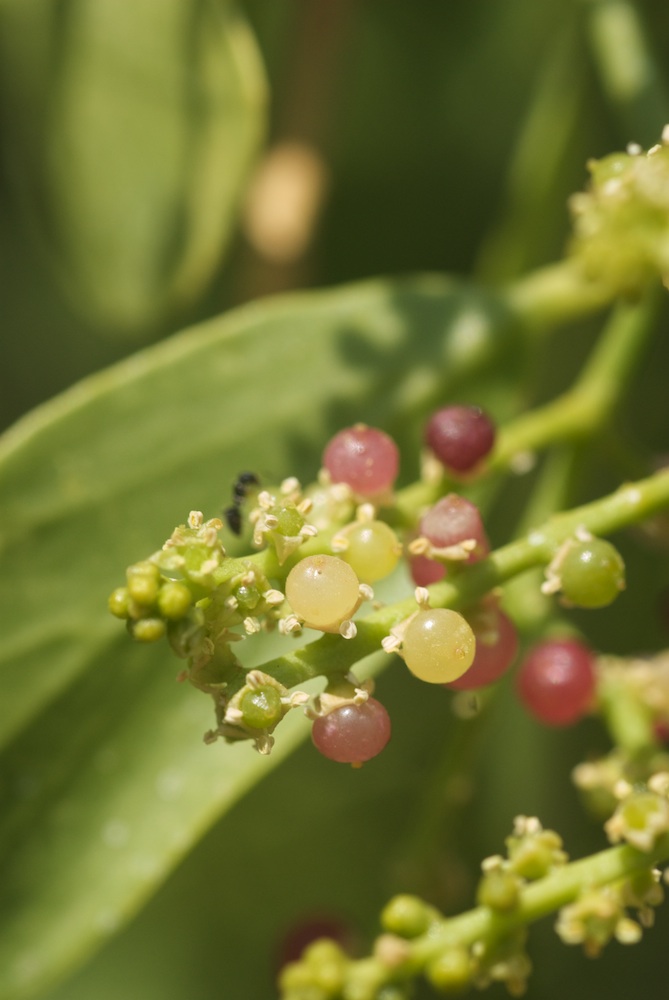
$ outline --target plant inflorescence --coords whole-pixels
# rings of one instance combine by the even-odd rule
[[[669,725],[669,678],[665,658],[628,662],[591,648],[569,616],[571,608],[598,609],[613,603],[626,586],[624,560],[608,536],[669,509],[669,471],[661,469],[580,506],[525,523],[510,543],[492,549],[475,489],[528,466],[528,456],[597,434],[611,416],[656,314],[658,278],[667,281],[669,146],[665,142],[644,153],[636,148],[591,164],[591,188],[574,198],[575,234],[567,260],[527,278],[508,293],[510,305],[526,324],[617,303],[583,372],[568,393],[497,427],[481,399],[439,406],[425,420],[420,481],[397,488],[403,465],[398,446],[384,430],[360,423],[337,432],[323,449],[322,466],[308,486],[291,477],[272,486],[250,471],[238,475],[224,521],[193,511],[157,552],[128,568],[125,583],[112,593],[108,606],[138,642],[166,640],[185,665],[179,675],[213,700],[214,723],[204,740],[249,741],[263,754],[270,753],[287,713],[303,711],[317,751],[334,761],[359,766],[382,753],[391,737],[391,718],[356,664],[380,649],[404,665],[419,682],[470,695],[471,703],[512,669],[529,632],[534,640],[521,654],[514,685],[522,705],[541,725],[568,726],[593,713],[605,720],[613,741],[611,754],[576,768],[575,782],[601,815],[614,847],[581,861],[569,862],[560,838],[534,818],[518,817],[504,855],[485,860],[474,911],[449,919],[415,896],[399,896],[386,906],[371,958],[352,960],[333,941],[318,941],[280,975],[285,1000],[401,1000],[421,974],[442,994],[501,980],[515,996],[522,992],[531,966],[524,949],[527,924],[557,909],[559,937],[595,956],[611,937],[628,944],[638,939],[662,893],[655,865],[669,855],[669,759],[662,747],[662,730]],[[551,609],[529,629],[506,601],[505,584],[528,577]],[[256,634],[271,631],[284,637],[285,651],[259,667],[245,667],[245,649]],[[405,597],[387,603],[372,589],[393,574],[403,574]],[[248,554],[231,557],[226,550],[226,533],[248,541]],[[322,678],[322,691],[303,690],[313,678]]]

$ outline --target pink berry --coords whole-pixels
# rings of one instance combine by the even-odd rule
[[[562,726],[574,723],[586,714],[594,698],[596,687],[595,658],[590,649],[576,639],[542,641],[530,651],[522,663],[517,679],[517,688],[520,699],[531,714],[540,721],[549,725]]]
[[[446,570],[444,565],[423,555],[409,555],[409,566],[412,579],[417,586],[426,587],[433,583],[438,582],[444,578]]]
[[[323,465],[334,483],[347,483],[355,493],[365,497],[376,496],[392,488],[399,470],[399,453],[395,442],[381,430],[358,424],[353,427],[341,431],[332,438],[326,447],[323,456]]]
[[[457,690],[474,690],[495,682],[508,670],[516,657],[518,646],[518,638],[514,624],[502,611],[496,611],[490,625],[486,625],[485,630],[479,631],[474,625],[474,632],[476,639],[476,653],[471,667],[459,678],[444,686]]]
[[[447,469],[461,473],[470,471],[491,451],[495,438],[495,427],[489,416],[478,407],[472,406],[454,405],[438,410],[429,420],[425,430],[425,442]]]
[[[489,551],[489,545],[479,510],[476,505],[455,493],[451,493],[441,499],[421,517],[419,526],[420,534],[426,537],[434,545],[440,548],[454,546],[468,540],[473,540],[476,544],[467,561],[475,562],[485,557]]]
[[[437,548],[444,548],[458,545],[462,542],[473,540],[475,545],[465,562],[471,563],[478,561],[489,553],[489,544],[478,508],[472,503],[459,495],[451,493],[437,502],[421,519],[419,525],[419,534],[425,537]],[[443,579],[446,571],[444,565],[423,555],[410,556],[409,564],[412,577],[417,586],[425,586]]]
[[[341,763],[360,764],[378,755],[385,747],[391,737],[391,722],[385,707],[375,699],[370,697],[367,701],[359,705],[353,704],[344,705],[315,720],[312,729],[312,740],[317,749],[327,758]]]

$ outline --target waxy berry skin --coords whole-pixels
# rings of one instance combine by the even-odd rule
[[[323,464],[333,483],[345,483],[357,494],[364,497],[378,496],[392,489],[399,470],[399,451],[394,441],[382,431],[362,424],[358,424],[350,428],[342,430],[331,439],[323,452]]]
[[[436,608],[418,612],[409,623],[403,635],[402,654],[408,668],[419,679],[429,683],[447,683],[460,677],[470,668],[475,656],[476,642],[472,629],[462,615],[452,609]]]
[[[496,636],[492,642],[474,632],[476,639],[476,651],[472,665],[466,673],[446,686],[455,690],[475,690],[493,683],[500,679],[512,665],[518,651],[518,636],[513,622],[503,612],[498,611],[496,617]]]
[[[562,726],[573,724],[585,715],[593,702],[596,690],[595,656],[582,642],[571,639],[556,639],[542,642],[529,651],[523,662],[517,676],[517,690],[521,701],[534,717],[547,725]]]
[[[389,716],[384,706],[373,697],[358,705],[352,704],[344,705],[315,720],[312,729],[312,740],[316,748],[326,757],[339,763],[361,764],[378,755],[386,746],[391,736],[391,725]]]
[[[429,420],[425,430],[425,442],[446,469],[458,473],[466,473],[472,470],[491,450],[494,444],[496,433],[494,424],[488,415],[479,407],[455,405],[438,410]]]
[[[605,539],[594,538],[588,541],[579,542],[571,546],[565,555],[560,566],[561,587],[564,598],[571,604],[581,607],[593,609],[604,607],[612,603],[625,587],[625,566],[621,556],[613,545]]]

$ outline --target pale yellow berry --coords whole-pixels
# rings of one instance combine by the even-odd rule
[[[360,604],[359,581],[353,569],[340,558],[327,555],[314,555],[301,560],[288,574],[285,587],[286,597],[293,611],[307,626],[326,631],[335,630],[340,623],[350,618]]]
[[[356,523],[346,530],[345,535],[348,544],[342,555],[345,560],[354,570],[361,581],[371,583],[386,577],[395,569],[401,553],[401,547],[393,530],[384,522],[374,520]]]
[[[431,609],[418,613],[409,624],[403,637],[402,654],[410,671],[420,679],[430,683],[448,683],[462,676],[472,664],[476,648],[476,641],[473,631],[461,614],[449,609]]]

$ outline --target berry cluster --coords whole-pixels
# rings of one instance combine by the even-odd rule
[[[216,726],[204,739],[250,739],[262,753],[271,751],[274,730],[291,707],[302,706],[313,722],[313,744],[329,759],[358,765],[377,755],[390,739],[391,725],[386,709],[372,694],[372,682],[360,683],[336,650],[318,672],[326,676],[326,689],[314,700],[298,689],[300,679],[315,675],[312,667],[296,674],[287,688],[269,669],[247,671],[235,652],[240,640],[265,629],[296,637],[306,628],[325,634],[334,642],[354,641],[359,629],[354,618],[363,603],[375,601],[371,585],[393,573],[403,555],[416,588],[414,600],[388,609],[386,630],[378,635],[378,646],[401,657],[411,674],[424,682],[470,692],[497,682],[511,667],[519,650],[515,624],[500,607],[500,592],[487,586],[457,609],[444,605],[437,587],[463,579],[491,554],[480,509],[462,493],[471,480],[483,475],[497,435],[493,421],[479,407],[452,405],[434,412],[425,427],[426,469],[437,462],[441,473],[423,480],[424,495],[409,512],[398,504],[399,451],[394,441],[382,430],[359,424],[337,433],[325,447],[319,481],[305,489],[292,477],[274,489],[262,487],[255,473],[241,473],[233,489],[233,504],[224,512],[228,528],[237,535],[249,526],[256,552],[240,559],[228,557],[222,542],[223,522],[193,512],[156,554],[128,568],[126,585],[114,591],[108,604],[113,614],[126,620],[131,636],[140,641],[154,641],[166,635],[175,653],[188,662],[180,676],[214,698]],[[595,699],[594,656],[579,640],[559,638],[541,642],[526,654],[518,673],[517,690],[522,702],[538,720],[550,725],[569,725],[591,709]],[[624,586],[624,565],[612,545],[581,530],[556,547],[548,561],[544,591],[559,593],[564,604],[598,608],[610,602]]]

